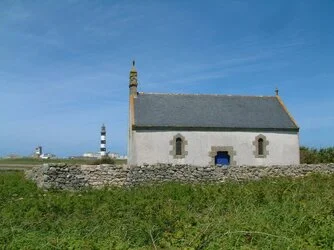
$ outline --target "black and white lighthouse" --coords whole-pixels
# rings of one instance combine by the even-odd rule
[[[100,145],[100,154],[101,158],[105,157],[106,155],[106,128],[104,124],[103,124],[101,128],[101,132]]]

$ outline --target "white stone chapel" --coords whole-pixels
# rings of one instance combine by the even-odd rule
[[[272,96],[209,95],[205,94],[173,94],[147,93],[137,92],[138,83],[137,78],[137,72],[134,61],[130,73],[129,90],[129,127],[128,150],[128,165],[134,165],[163,163],[180,164],[188,164],[196,166],[202,166],[215,165],[219,166],[230,165],[282,165],[299,164],[299,128],[295,121],[286,108],[276,90],[276,95]]]

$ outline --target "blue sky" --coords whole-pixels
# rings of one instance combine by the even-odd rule
[[[136,59],[136,64],[139,76],[139,91],[148,92],[197,93],[259,95],[274,95],[275,86],[279,88],[281,97],[301,128],[300,133],[301,145],[316,147],[334,146],[334,134],[334,72],[333,68],[334,48],[334,0],[272,1],[178,1],[140,1],[42,0],[0,0],[0,157],[14,152],[23,155],[31,154],[37,145],[42,145],[45,151],[61,156],[78,155],[88,151],[98,151],[100,126],[105,122],[107,129],[108,150],[126,154],[127,135],[128,77],[132,59]]]

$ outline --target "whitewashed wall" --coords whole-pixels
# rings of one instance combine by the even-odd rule
[[[165,163],[184,164],[188,164],[200,166],[206,166],[210,164],[211,160],[209,153],[211,150],[211,146],[232,146],[236,154],[233,158],[237,165],[282,165],[299,164],[299,138],[298,133],[288,132],[270,132],[266,133],[252,132],[212,132],[168,131],[164,132],[160,131],[151,131],[147,132],[141,131],[132,131],[131,156],[129,160],[130,165]],[[184,136],[188,143],[184,149],[189,153],[182,159],[174,159],[170,152],[172,149],[170,142],[177,133],[179,133]],[[253,142],[259,134],[265,135],[269,144],[266,148],[269,153],[265,158],[256,158],[254,154],[255,148]]]

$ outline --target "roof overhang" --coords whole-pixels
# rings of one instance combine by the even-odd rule
[[[147,126],[133,125],[131,130],[140,131],[220,131],[251,132],[293,132],[297,133],[299,132],[299,128],[250,128],[237,127],[233,128],[229,127],[198,127],[176,126]]]

